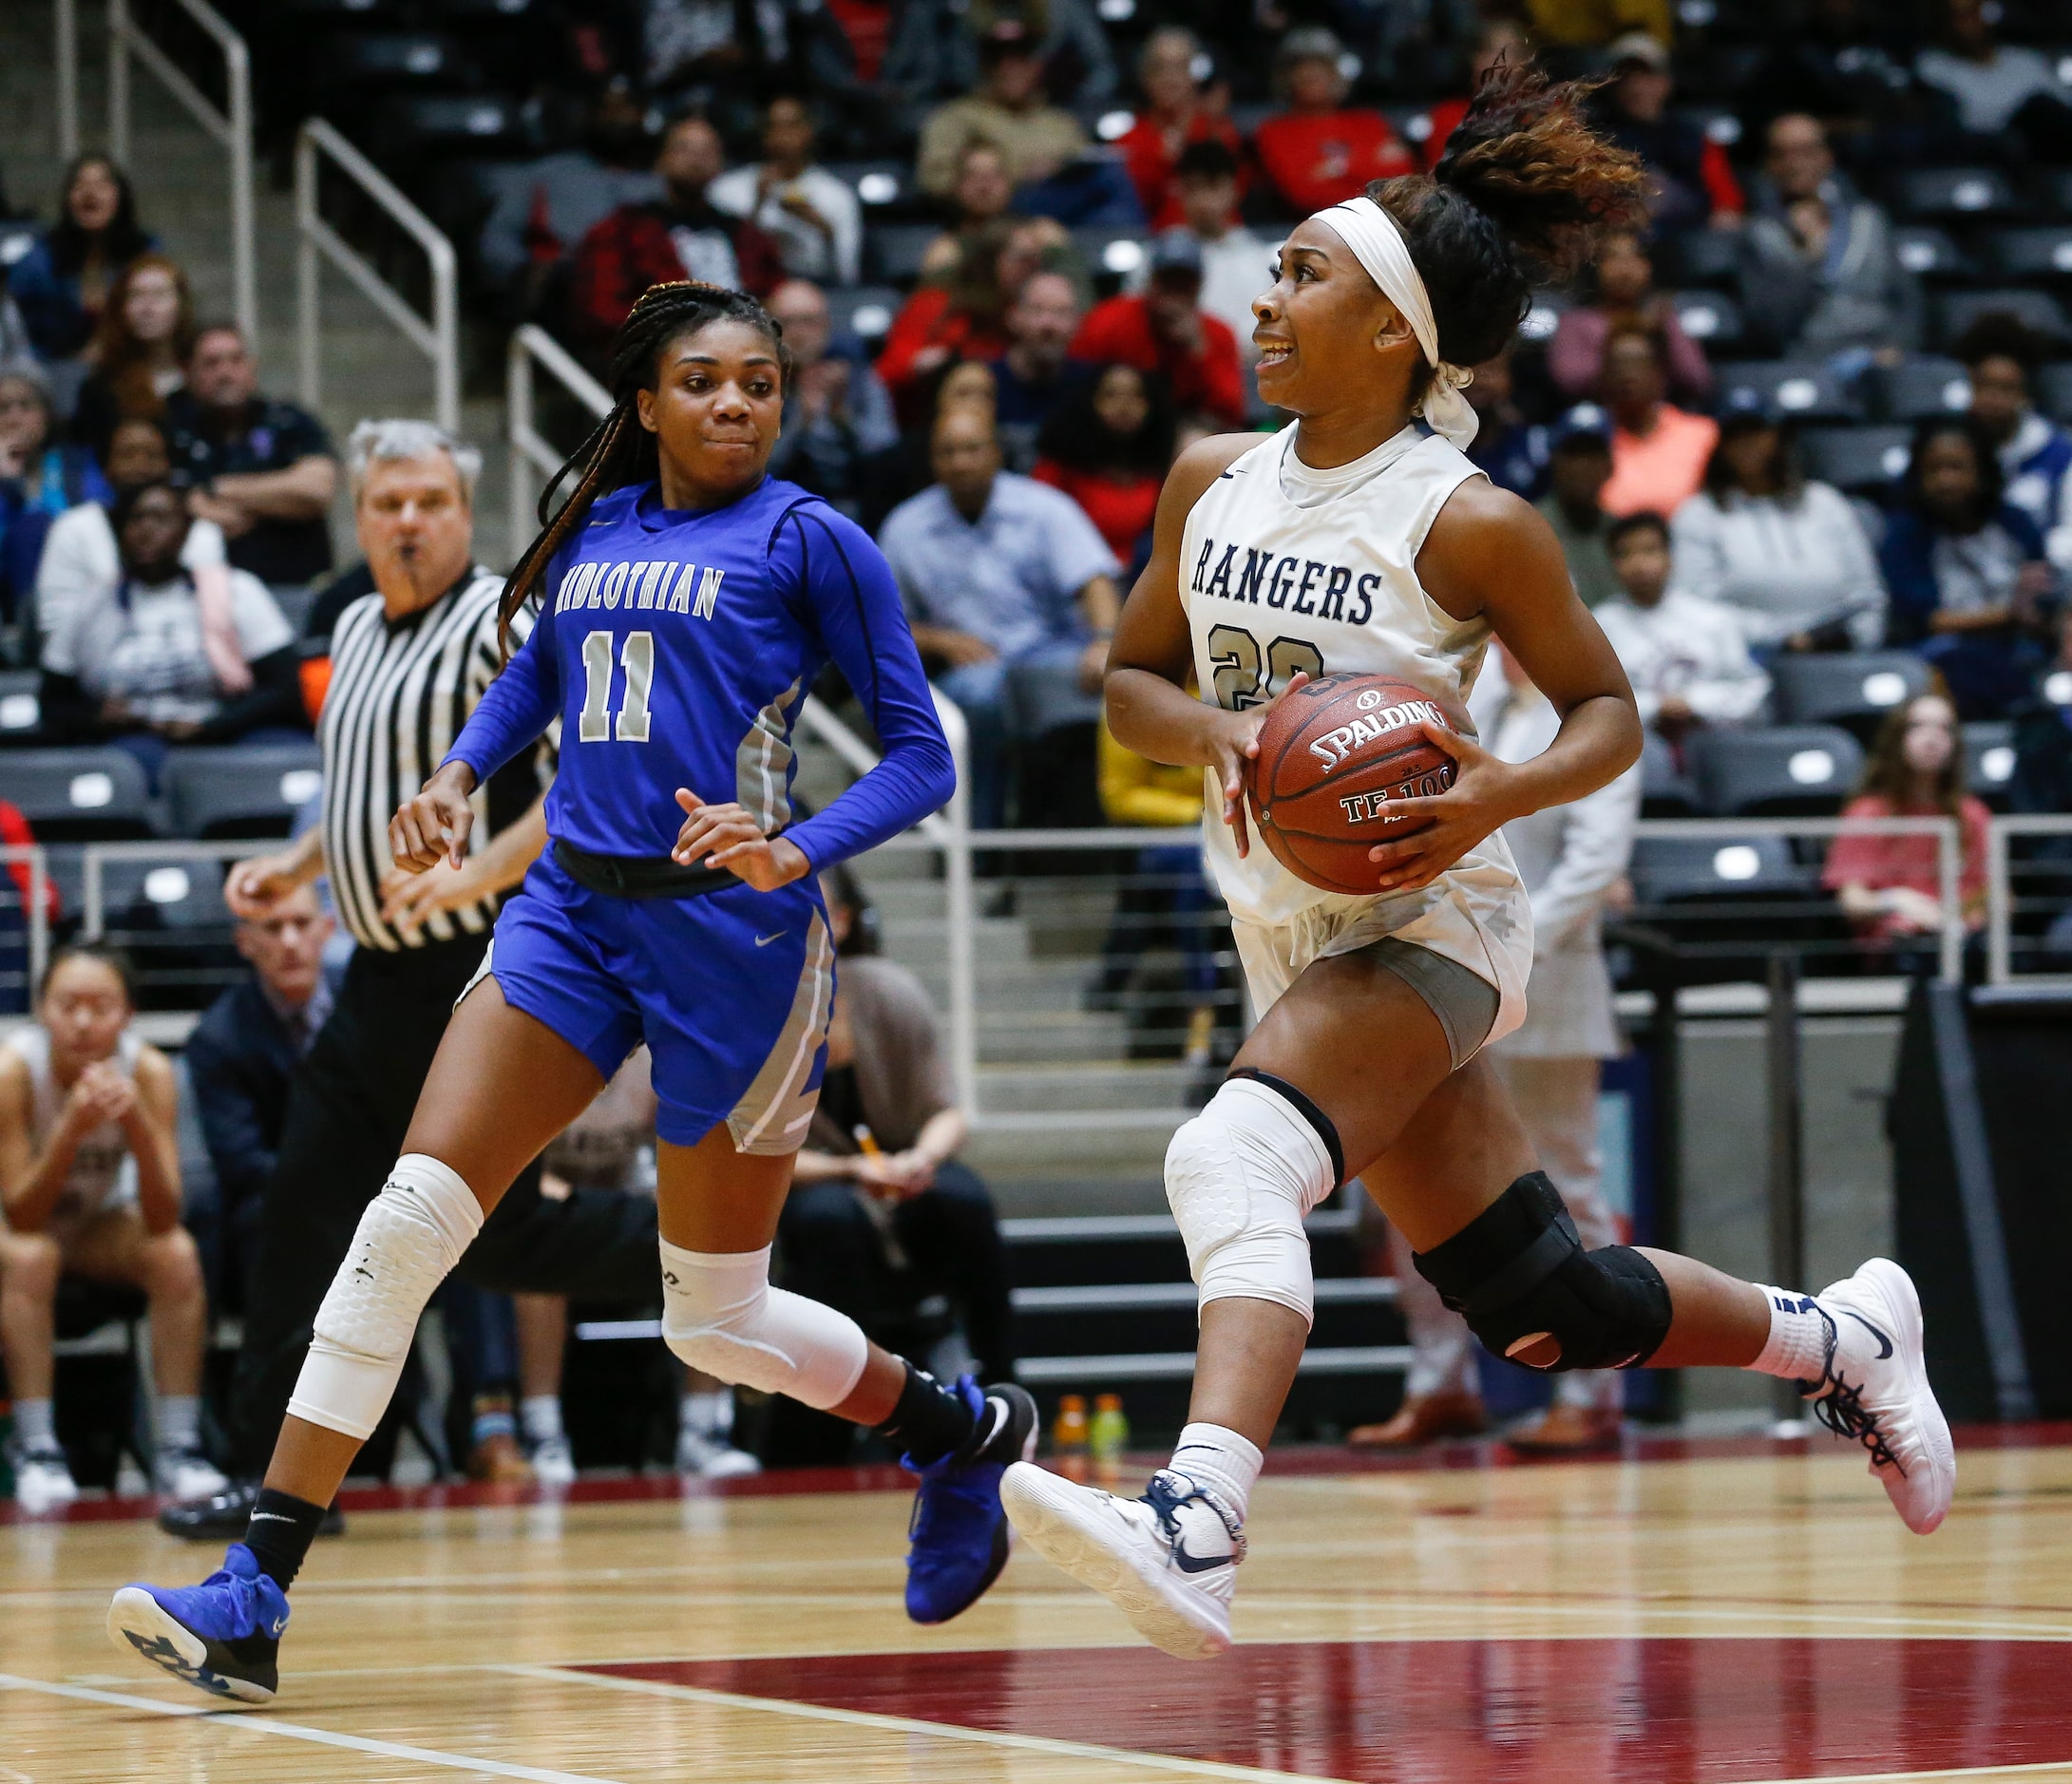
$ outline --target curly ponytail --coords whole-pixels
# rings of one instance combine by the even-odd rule
[[[1588,257],[1600,234],[1641,226],[1645,218],[1646,177],[1640,160],[1596,134],[1583,112],[1592,83],[1553,83],[1530,62],[1511,63],[1507,56],[1487,70],[1434,173],[1375,181],[1366,193],[1397,221],[1431,298],[1443,359],[1467,367],[1493,357],[1509,343],[1529,308],[1534,279],[1566,279]]]
[[[638,423],[637,391],[656,388],[662,352],[676,339],[720,320],[739,321],[755,330],[770,342],[778,357],[782,384],[789,386],[793,363],[782,338],[782,324],[750,295],[697,280],[651,285],[637,302],[614,337],[608,378],[613,406],[549,481],[536,507],[541,530],[511,571],[499,604],[499,645],[507,657],[509,623],[538,589],[554,556],[578,530],[597,498],[618,488],[653,480],[659,474],[656,439]],[[557,513],[552,506],[558,490],[573,473],[579,480]]]

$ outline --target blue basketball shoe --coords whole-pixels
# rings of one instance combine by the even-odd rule
[[[922,1477],[912,1511],[905,1604],[910,1620],[922,1624],[942,1623],[966,1610],[990,1587],[1006,1565],[1014,1534],[1000,1504],[999,1484],[1007,1465],[1032,1457],[1037,1433],[1037,1412],[1032,1397],[1018,1386],[1004,1384],[982,1390],[968,1374],[955,1384],[977,1421],[973,1436],[961,1450],[922,1468],[903,1459],[902,1463]]]
[[[169,1589],[142,1585],[126,1585],[115,1594],[106,1622],[110,1637],[119,1650],[131,1651],[201,1691],[247,1703],[265,1703],[277,1691],[277,1646],[291,1612],[284,1594],[244,1544],[229,1547],[223,1567],[197,1586]]]

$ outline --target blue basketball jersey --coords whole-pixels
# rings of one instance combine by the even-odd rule
[[[684,817],[675,790],[686,787],[707,803],[739,802],[769,834],[783,830],[819,869],[874,845],[940,807],[955,788],[952,763],[892,573],[867,534],[819,499],[785,481],[769,479],[734,503],[713,510],[666,510],[653,483],[602,496],[547,570],[533,633],[479,703],[447,759],[466,762],[482,781],[560,718],[561,763],[545,807],[550,835],[599,854],[655,857],[669,853]],[[881,765],[814,817],[791,826],[792,723],[804,698],[829,659],[840,668],[870,717],[884,751]]]

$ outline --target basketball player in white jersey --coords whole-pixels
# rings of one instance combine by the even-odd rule
[[[1275,284],[1255,304],[1261,396],[1299,418],[1280,434],[1207,439],[1178,459],[1161,498],[1152,556],[1121,617],[1106,680],[1107,717],[1119,743],[1150,759],[1207,771],[1207,841],[1261,1020],[1216,1096],[1174,1136],[1166,1163],[1167,1190],[1199,1291],[1200,1336],[1189,1418],[1173,1459],[1139,1499],[1122,1500],[1018,1463],[1001,1484],[1007,1514],[1038,1552],[1112,1599],[1150,1642],[1184,1658],[1226,1648],[1245,1506],[1312,1324],[1312,1270],[1302,1218],[1356,1175],[1413,1245],[1417,1268],[1493,1351],[1538,1369],[1729,1365],[1798,1380],[1823,1420],[1860,1442],[1910,1528],[1933,1530],[1953,1492],[1954,1453],[1923,1369],[1920,1307],[1905,1273],[1879,1259],[1816,1298],[1739,1281],[1683,1257],[1620,1246],[1585,1251],[1481,1049],[1519,1026],[1532,951],[1530,907],[1498,828],[1509,820],[1599,789],[1637,759],[1642,734],[1626,677],[1571,585],[1552,532],[1525,502],[1490,484],[1462,453],[1476,428],[1461,369],[1501,352],[1528,307],[1530,272],[1572,270],[1595,231],[1639,218],[1646,181],[1638,162],[1589,132],[1575,89],[1502,62],[1485,80],[1435,174],[1388,180],[1302,223],[1281,248]],[[1562,715],[1545,752],[1514,766],[1438,725],[1424,730],[1457,764],[1452,788],[1393,807],[1430,827],[1373,849],[1374,894],[1335,896],[1299,881],[1246,834],[1244,786],[1268,703],[1306,679],[1342,671],[1400,676],[1459,713],[1493,633]]]
[[[13,1400],[14,1433],[10,1453],[18,1502],[30,1510],[55,1509],[78,1496],[52,1422],[53,1306],[63,1272],[142,1288],[149,1299],[155,1379],[155,1489],[180,1497],[222,1490],[223,1478],[203,1457],[198,1439],[199,1394],[206,1328],[205,1292],[197,1247],[181,1224],[174,1077],[166,1057],[130,1032],[133,1005],[126,969],[119,956],[85,946],[60,951],[45,974],[32,1023],[0,1044],[0,1341]]]

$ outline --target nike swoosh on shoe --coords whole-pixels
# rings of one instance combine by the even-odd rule
[[[1894,1347],[1891,1338],[1861,1315],[1846,1307],[1835,1310],[1863,1325],[1881,1345],[1881,1352],[1877,1360],[1884,1360],[1893,1357]]]

